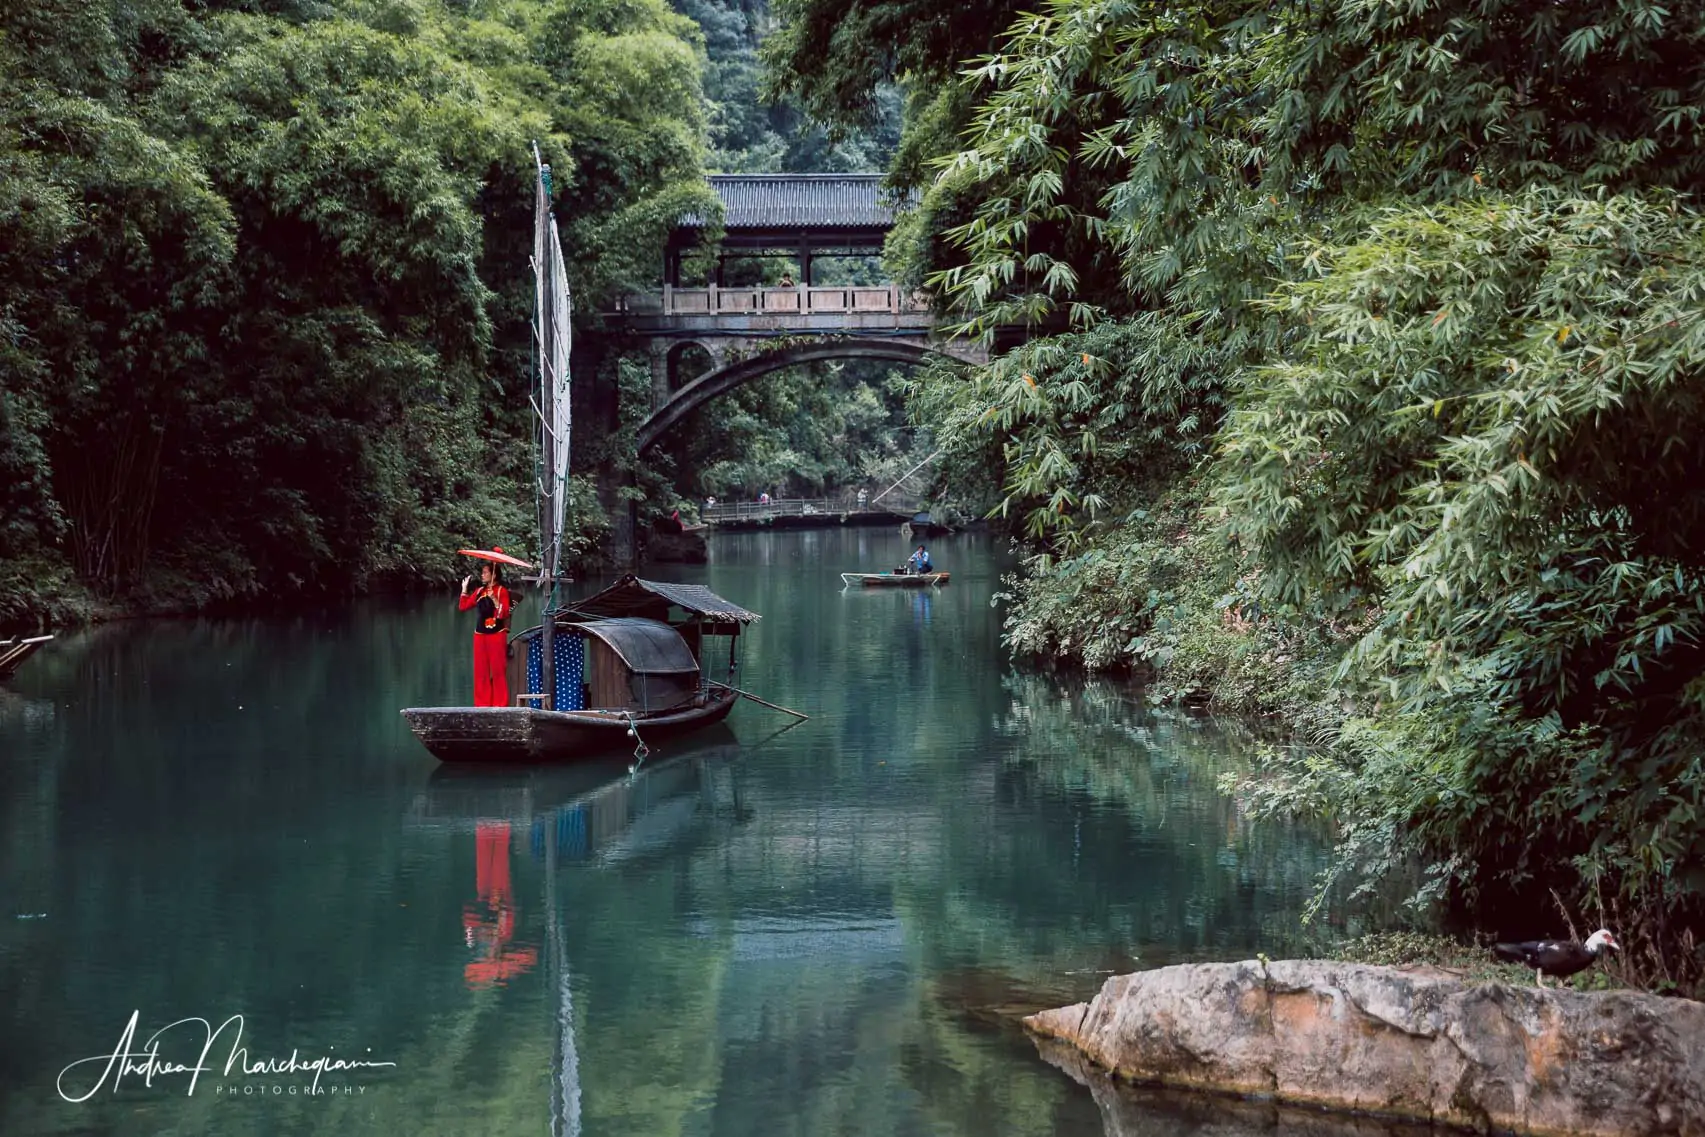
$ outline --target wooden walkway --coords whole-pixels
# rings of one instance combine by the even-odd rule
[[[0,680],[10,678],[22,664],[28,658],[54,637],[50,634],[35,637],[0,640]]]
[[[708,525],[761,525],[783,519],[795,523],[828,525],[894,523],[908,519],[926,507],[918,499],[890,494],[877,503],[859,503],[856,498],[777,499],[766,502],[732,502],[700,507],[700,518]]]

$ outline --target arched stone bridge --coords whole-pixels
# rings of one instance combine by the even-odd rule
[[[938,355],[967,362],[986,362],[987,350],[971,341],[941,336],[925,297],[905,295],[892,284],[823,284],[816,281],[812,262],[828,257],[869,257],[878,254],[893,220],[893,206],[882,197],[881,175],[721,175],[708,179],[722,200],[724,235],[716,274],[703,288],[680,287],[682,254],[697,241],[701,220],[687,217],[672,235],[665,256],[662,294],[628,297],[612,315],[616,324],[645,344],[651,361],[652,413],[638,431],[638,447],[643,452],[699,406],[755,378],[784,367],[822,360],[871,359],[916,365]],[[800,266],[800,280],[779,286],[723,287],[722,261],[730,257],[788,257]],[[694,346],[703,350],[710,364],[689,375],[684,364]]]
[[[986,361],[986,355],[962,341],[943,343],[924,335],[879,336],[853,334],[802,341],[794,337],[772,341],[701,336],[666,350],[662,369],[654,367],[654,373],[671,374],[669,355],[678,355],[688,344],[702,347],[712,359],[712,366],[676,389],[659,388],[654,381],[653,411],[637,431],[637,449],[643,453],[673,427],[701,405],[756,378],[785,367],[821,361],[867,359],[918,366],[939,355],[968,362]]]

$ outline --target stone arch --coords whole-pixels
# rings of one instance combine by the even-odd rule
[[[670,344],[664,352],[668,389],[671,393],[681,388],[691,378],[716,368],[722,361],[714,346],[696,339],[686,339]]]
[[[715,367],[673,392],[668,399],[655,407],[652,413],[640,426],[637,433],[637,450],[642,453],[657,442],[668,430],[705,403],[759,377],[789,366],[820,361],[843,359],[869,359],[918,365],[937,357],[959,359],[960,355],[943,347],[925,346],[903,340],[860,339],[811,343],[768,352]]]

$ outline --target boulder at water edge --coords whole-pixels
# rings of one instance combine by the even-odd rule
[[[1096,1065],[1132,1081],[1269,1097],[1284,1102],[1375,1113],[1479,1129],[1531,1134],[1705,1137],[1705,1004],[1625,992],[1588,993],[1465,983],[1442,974],[1319,961],[1251,962],[1178,966],[1110,978],[1092,1002],[1039,1013],[1024,1020],[1031,1030],[1074,1046]]]
[[[654,532],[647,535],[643,555],[644,562],[650,564],[665,563],[708,564],[708,549],[704,536],[698,531],[686,532]]]

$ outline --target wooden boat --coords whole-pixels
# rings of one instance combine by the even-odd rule
[[[54,637],[49,635],[35,637],[0,640],[0,680],[9,679],[27,659]]]
[[[649,744],[714,724],[727,717],[739,697],[727,691],[710,691],[665,714],[633,715],[613,710],[559,711],[525,707],[409,708],[402,712],[419,740],[441,761],[513,763],[589,760],[607,756],[615,749],[634,746],[637,738]]]
[[[618,748],[633,749],[722,722],[738,697],[729,686],[711,680],[701,654],[716,636],[729,639],[728,670],[733,673],[739,631],[759,617],[725,600],[703,586],[647,581],[630,574],[595,596],[555,615],[552,637],[554,691],[547,697],[543,662],[544,624],[513,636],[508,681],[517,706],[407,708],[401,712],[422,744],[441,761],[499,763],[591,761]]]
[[[926,587],[946,585],[951,575],[947,572],[911,573],[856,573],[849,572],[840,574],[846,587]]]

